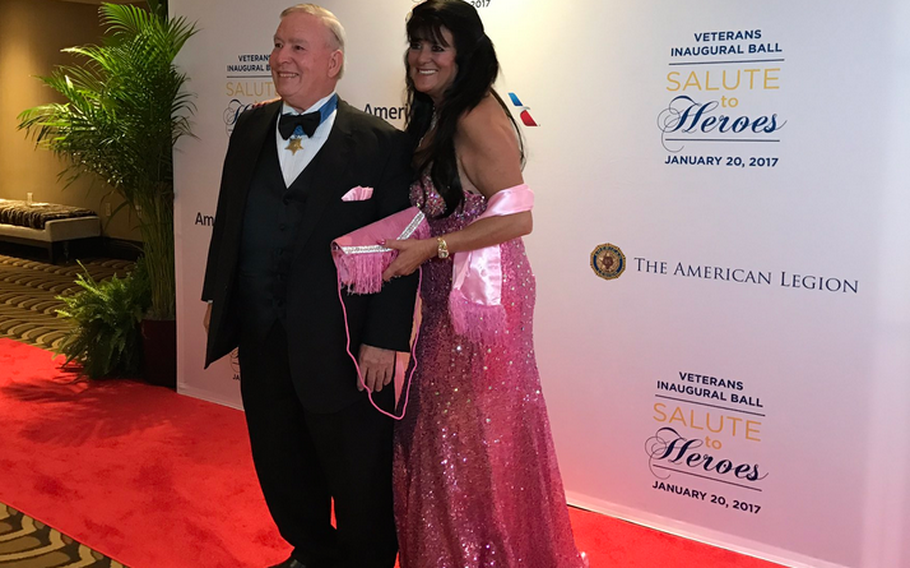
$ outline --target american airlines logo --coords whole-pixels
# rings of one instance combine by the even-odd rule
[[[530,114],[530,108],[524,105],[516,94],[509,91],[508,95],[513,105],[519,109],[521,121],[525,126],[532,127],[540,126],[539,125]]]

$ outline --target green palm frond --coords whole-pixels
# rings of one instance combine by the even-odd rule
[[[40,80],[64,97],[67,102],[41,105],[24,111],[19,115],[19,127],[33,137],[37,146],[49,150],[66,159],[68,166],[61,175],[72,180],[87,174],[98,178],[122,197],[137,216],[144,243],[153,294],[150,318],[171,320],[174,316],[173,197],[173,146],[180,138],[191,134],[190,118],[195,110],[194,96],[186,91],[187,76],[176,68],[174,60],[187,41],[196,33],[195,26],[182,17],[170,18],[159,1],[149,0],[147,10],[134,5],[102,4],[99,17],[106,32],[103,44],[73,47],[63,50],[81,59],[81,64],[59,66]]]

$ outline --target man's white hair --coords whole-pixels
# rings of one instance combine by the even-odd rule
[[[281,12],[280,17],[282,19],[286,16],[293,13],[305,13],[319,18],[332,35],[333,43],[329,45],[335,49],[340,50],[344,55],[345,49],[345,31],[339,19],[330,11],[320,6],[310,3],[302,3],[287,8]],[[339,80],[342,76],[344,71],[344,59],[342,67],[338,75]]]

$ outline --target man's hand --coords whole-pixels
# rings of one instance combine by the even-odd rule
[[[203,320],[203,325],[207,334],[208,334],[210,325],[212,305],[211,303],[207,303],[206,311]]]
[[[389,384],[392,380],[396,355],[396,351],[384,349],[362,344],[359,353],[358,361],[367,389],[372,392],[380,392],[385,385]],[[358,378],[357,389],[363,391],[363,386]]]

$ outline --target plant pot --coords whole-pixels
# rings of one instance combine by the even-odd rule
[[[177,362],[176,320],[143,320],[141,324],[144,360],[143,365],[143,379],[150,384],[170,388],[176,390]]]

